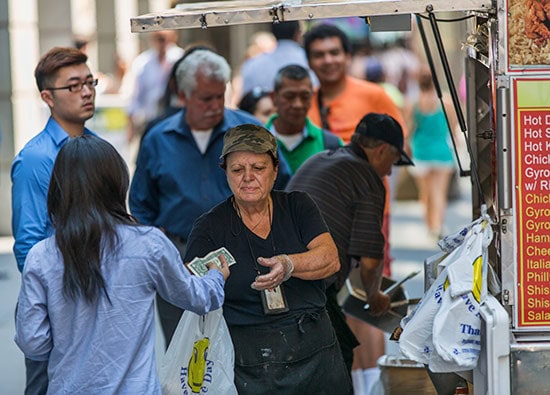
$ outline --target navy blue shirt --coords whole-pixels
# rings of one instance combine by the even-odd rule
[[[189,127],[185,122],[186,108],[156,125],[143,139],[139,153],[130,191],[129,202],[132,214],[143,224],[161,227],[170,233],[187,239],[194,221],[202,214],[231,195],[224,171],[219,167],[224,135],[227,129],[242,124],[249,123],[261,125],[259,121],[248,113],[238,110],[225,109],[223,121],[214,128],[204,154],[199,149]],[[279,166],[279,174],[274,188],[283,189],[291,176],[287,163],[281,162]]]

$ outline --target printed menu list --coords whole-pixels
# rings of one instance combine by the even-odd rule
[[[518,124],[517,143],[517,170],[516,177],[518,231],[518,312],[519,316],[518,325],[525,326],[545,326],[550,325],[550,109],[522,110],[518,108],[517,115]]]

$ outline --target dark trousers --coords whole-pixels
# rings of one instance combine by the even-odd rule
[[[48,361],[36,361],[25,358],[26,374],[26,378],[25,395],[44,395],[47,393],[48,383],[48,374],[47,370],[48,366]]]
[[[329,286],[326,290],[327,301],[326,308],[328,314],[335,331],[346,366],[351,379],[351,373],[353,361],[353,349],[359,345],[359,343],[355,336],[347,324],[346,319],[337,301],[337,291],[334,286]]]

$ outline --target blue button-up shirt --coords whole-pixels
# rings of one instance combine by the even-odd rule
[[[47,213],[47,192],[54,163],[59,151],[69,139],[69,135],[51,116],[44,129],[27,143],[14,159],[11,169],[12,193],[12,230],[15,240],[13,249],[19,270],[22,271],[25,259],[29,250],[39,241],[49,236],[53,231]],[[84,134],[94,134],[85,127]]]
[[[259,121],[249,114],[239,110],[225,109],[223,121],[214,128],[204,154],[199,149],[188,125],[184,122],[186,112],[185,108],[161,122],[145,135],[138,156],[135,173],[131,185],[129,203],[132,214],[143,224],[159,227],[186,240],[195,220],[202,214],[231,195],[224,171],[219,167],[224,135],[227,129],[242,124],[249,123],[261,125]],[[279,164],[279,173],[275,187],[283,190],[290,177],[290,171],[285,161]]]
[[[221,307],[224,297],[223,289],[224,281],[221,272],[213,270],[203,277],[192,276],[183,265],[178,251],[159,229],[122,225],[117,227],[117,250],[102,255],[101,270],[109,300],[102,292],[94,302],[87,302],[80,296],[74,299],[65,297],[63,283],[64,264],[53,236],[40,242],[29,252],[23,273],[17,311],[15,341],[27,358],[38,361],[48,361],[49,394],[134,394],[161,395],[154,350],[155,342],[154,297],[156,292],[174,305],[201,315]]]

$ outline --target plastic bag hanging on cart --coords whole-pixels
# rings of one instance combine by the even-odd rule
[[[431,372],[451,372],[471,369],[476,366],[480,351],[481,331],[481,319],[479,313],[479,307],[483,302],[487,294],[487,249],[492,239],[492,233],[488,218],[485,214],[480,220],[475,221],[468,229],[461,243],[440,262],[440,273],[416,309],[401,321],[402,332],[399,338],[401,351],[410,359],[429,365]]]
[[[433,328],[433,341],[437,354],[445,361],[456,364],[457,368],[464,370],[475,368],[481,349],[481,318],[479,310],[487,296],[487,285],[488,247],[492,239],[492,232],[488,222],[484,221],[472,228],[473,233],[463,244],[463,253],[454,261],[447,266],[448,277],[450,285],[444,296],[439,310],[434,319]],[[430,370],[437,372],[436,367],[430,364]]]

